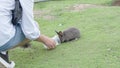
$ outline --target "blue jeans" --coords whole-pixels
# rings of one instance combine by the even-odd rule
[[[15,27],[16,30],[15,35],[12,39],[10,39],[7,43],[0,47],[0,51],[7,51],[7,50],[12,48],[16,46],[16,45],[20,43],[25,39],[25,35],[24,35],[20,25],[18,23]]]

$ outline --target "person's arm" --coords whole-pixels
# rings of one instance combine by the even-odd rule
[[[33,0],[19,0],[21,4],[23,10],[22,11],[22,22],[19,24],[21,24],[21,28],[22,28],[24,35],[25,33],[26,38],[31,39],[29,40],[34,40],[38,38],[40,36],[40,32],[37,24],[34,20],[33,11],[33,7],[34,3]]]
[[[33,4],[34,6],[33,0],[20,0],[21,5],[23,10],[22,21],[20,24],[21,24],[21,28],[22,28],[24,35],[25,33],[26,38],[30,39],[31,40],[36,40],[45,44],[48,48],[49,49],[56,47],[55,46],[55,41],[52,39],[44,35],[41,35],[39,30],[38,25],[34,20],[33,13]]]
[[[44,35],[40,35],[39,38],[38,38],[35,40],[41,42],[46,45],[48,49],[52,49],[55,48],[56,44],[54,40]]]

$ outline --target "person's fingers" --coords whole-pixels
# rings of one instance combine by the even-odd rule
[[[53,39],[52,48],[55,48],[56,46],[56,44],[54,40]]]
[[[44,44],[46,45],[48,49],[52,49],[53,48],[52,44]]]
[[[49,44],[49,49],[51,49],[55,48],[55,44],[51,44],[50,46]]]
[[[48,47],[46,48],[51,49],[55,48],[56,44],[54,40],[50,38],[46,37],[46,41],[45,39],[44,44]]]
[[[52,44],[51,42],[48,46],[48,49],[54,49],[56,45],[55,45],[54,41]]]

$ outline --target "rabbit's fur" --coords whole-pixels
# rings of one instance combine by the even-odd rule
[[[57,32],[56,30],[56,32],[58,35],[61,41],[61,43],[66,42],[80,38],[80,33],[79,29],[75,28],[76,27],[72,27],[70,28],[69,28],[63,31],[64,32],[61,31]]]

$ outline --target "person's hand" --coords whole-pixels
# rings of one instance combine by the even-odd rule
[[[46,38],[44,42],[43,41],[44,45],[48,48],[46,49],[51,49],[55,48],[55,44],[56,45],[54,40],[50,38],[46,37],[44,38]]]
[[[41,42],[46,45],[48,49],[52,49],[55,48],[56,44],[54,40],[44,35],[42,35],[36,40],[40,42]]]

